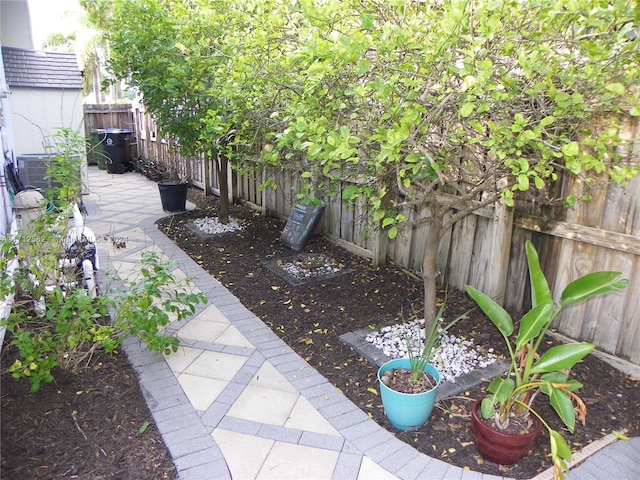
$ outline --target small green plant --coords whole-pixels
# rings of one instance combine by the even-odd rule
[[[441,327],[446,302],[445,298],[436,315],[435,320],[431,325],[429,332],[425,332],[425,339],[420,354],[416,355],[407,337],[405,340],[410,361],[411,373],[411,383],[415,385],[423,378],[426,367],[431,361],[436,351],[436,346],[442,336],[446,333],[461,320],[467,317],[469,311],[459,316],[446,325]]]
[[[54,135],[50,138],[50,142],[46,149],[52,156],[47,167],[45,178],[51,180],[51,186],[46,191],[48,200],[54,204],[66,206],[79,201],[83,183],[81,171],[87,144],[86,140],[78,131],[65,127],[57,128]]]
[[[11,345],[17,348],[20,357],[9,367],[9,372],[15,379],[26,378],[30,381],[32,393],[38,392],[42,384],[53,381],[53,369],[57,367],[73,370],[90,367],[93,354],[99,349],[107,353],[116,352],[123,339],[131,335],[136,336],[152,351],[167,354],[177,351],[178,338],[164,334],[162,329],[170,323],[172,314],[178,322],[193,314],[198,304],[207,302],[206,296],[199,292],[191,292],[190,279],[177,280],[170,272],[177,265],[173,262],[161,263],[157,254],[146,252],[141,257],[138,280],[125,281],[121,290],[91,297],[82,287],[66,290],[57,287],[41,290],[33,283],[29,289],[30,276],[18,270],[12,277],[23,286],[8,318],[1,322],[11,334]],[[0,294],[7,296],[11,290],[13,282],[4,274],[2,280]],[[5,255],[0,261],[0,268],[6,266],[12,255]],[[9,252],[15,253],[15,249],[4,247]]]
[[[56,367],[77,371],[84,363],[88,366],[95,351],[99,348],[111,353],[118,345],[114,338],[114,328],[108,325],[107,316],[106,299],[102,297],[92,298],[82,289],[77,288],[66,292],[54,290],[44,297],[43,316],[24,305],[15,309],[3,324],[12,335],[11,345],[15,346],[18,350],[20,358],[15,360],[8,370],[15,379],[29,378],[32,393],[38,392],[42,382],[49,383],[53,380],[52,370]]]
[[[168,354],[177,350],[179,341],[176,337],[163,335],[161,330],[171,322],[170,314],[174,316],[176,321],[182,320],[193,314],[198,304],[207,302],[207,298],[202,292],[193,292],[189,279],[176,280],[170,272],[177,266],[176,262],[161,262],[159,255],[154,252],[143,252],[140,262],[140,276],[122,282],[122,288],[111,294],[109,299],[114,313],[113,323],[119,336],[135,335],[143,342],[150,351]]]
[[[465,286],[466,292],[470,295],[501,333],[509,353],[510,364],[507,376],[495,378],[488,387],[489,394],[481,403],[481,414],[486,419],[493,417],[498,428],[506,428],[513,419],[530,413],[537,417],[548,432],[555,478],[563,478],[562,472],[566,470],[566,462],[571,460],[571,451],[567,443],[560,433],[552,428],[531,405],[540,392],[547,396],[551,405],[569,431],[573,433],[577,418],[584,421],[586,414],[586,405],[576,393],[583,385],[571,377],[568,372],[595,348],[592,343],[569,343],[550,348],[542,354],[538,353],[546,334],[556,318],[568,306],[583,302],[593,297],[624,289],[629,281],[621,278],[621,273],[604,271],[587,274],[569,283],[562,292],[559,304],[554,303],[547,281],[541,269],[537,252],[531,242],[527,242],[526,249],[530,280],[532,309],[522,317],[517,335],[513,340],[514,323],[510,315],[491,298],[471,286]]]
[[[17,349],[19,358],[9,367],[9,372],[16,379],[28,378],[32,394],[37,392],[43,383],[53,382],[55,368],[78,370],[91,367],[93,355],[98,349],[108,353],[115,352],[127,336],[136,335],[151,351],[167,353],[177,350],[178,340],[163,333],[163,328],[170,324],[170,314],[181,320],[194,313],[197,305],[207,300],[203,294],[190,292],[190,279],[178,280],[170,273],[176,263],[161,263],[156,254],[144,253],[140,263],[140,280],[125,283],[123,290],[92,296],[78,282],[75,270],[63,266],[66,254],[65,241],[69,228],[69,214],[79,197],[82,186],[79,167],[80,150],[85,142],[71,129],[60,129],[54,137],[56,152],[47,170],[47,177],[51,179],[53,188],[48,191],[49,202],[55,202],[56,209],[51,208],[30,224],[28,234],[8,235],[0,241],[0,299],[12,300],[12,308],[7,318],[0,322],[11,335],[11,345]]]

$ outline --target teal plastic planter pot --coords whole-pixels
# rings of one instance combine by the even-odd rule
[[[429,391],[416,394],[411,394],[401,393],[391,389],[380,381],[380,377],[390,370],[398,368],[403,368],[410,369],[410,359],[394,359],[381,366],[378,371],[378,381],[380,388],[380,393],[386,416],[394,428],[404,431],[419,428],[425,424],[431,414],[434,405],[436,400],[438,390],[441,380],[440,374],[434,366],[428,364],[425,370],[426,372],[434,377],[436,381],[436,386]]]

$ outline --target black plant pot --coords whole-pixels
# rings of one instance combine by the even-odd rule
[[[188,187],[188,183],[162,182],[158,184],[161,200],[163,210],[171,212],[186,211],[186,200]]]

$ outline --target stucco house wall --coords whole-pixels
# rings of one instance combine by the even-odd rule
[[[77,65],[75,54],[71,53],[39,51],[3,46],[2,53],[7,83],[11,92],[11,110],[15,152],[17,155],[33,153],[44,153],[46,138],[54,133],[56,128],[65,127],[84,132],[82,96],[82,76]]]
[[[10,90],[11,118],[13,133],[14,153],[16,157],[27,154],[42,154],[47,152],[47,146],[52,144],[52,138],[58,128],[70,128],[84,135],[82,75],[78,68],[75,53],[48,52],[2,46],[2,55],[7,83]],[[85,160],[85,180],[86,178],[86,158]]]

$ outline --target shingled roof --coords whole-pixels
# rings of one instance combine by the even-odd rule
[[[3,46],[2,54],[7,82],[10,87],[23,87],[69,89],[82,89],[82,76],[77,64],[75,54],[71,53],[36,51]]]

